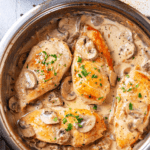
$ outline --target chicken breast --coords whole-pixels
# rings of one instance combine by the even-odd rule
[[[59,84],[62,77],[66,71],[67,71],[71,64],[72,60],[72,55],[66,43],[56,38],[52,38],[49,40],[42,41],[32,48],[32,49],[28,57],[20,74],[16,82],[15,87],[20,103],[21,109],[23,110],[27,104],[31,102],[48,91],[56,88]]]
[[[107,95],[110,91],[110,82],[113,86],[115,85],[116,77],[117,77],[113,70],[113,64],[110,53],[106,44],[100,32],[97,30],[89,26],[85,26],[82,34],[76,44],[73,63],[72,71],[73,79],[73,83],[74,89],[77,95],[81,96],[83,101],[88,104],[101,104],[105,99]],[[108,77],[109,75],[109,79],[108,81]]]
[[[21,118],[20,122],[25,122],[26,124],[30,124],[33,128],[35,132],[35,138],[42,141],[50,143],[56,143],[62,145],[70,145],[74,147],[80,147],[84,145],[88,145],[88,144],[93,142],[101,137],[102,137],[102,132],[106,130],[106,127],[104,122],[103,117],[95,113],[93,113],[89,110],[83,109],[73,109],[58,107],[54,107],[56,108],[49,109],[47,108],[34,111]]]
[[[150,76],[146,72],[142,72],[140,67],[137,66],[130,74],[125,76],[122,80],[117,91],[117,104],[114,121],[115,130],[116,136],[116,140],[119,147],[124,148],[131,146],[134,143],[139,139],[139,137],[143,132],[143,131],[148,124],[149,120],[150,108],[150,92],[149,94],[150,88]]]

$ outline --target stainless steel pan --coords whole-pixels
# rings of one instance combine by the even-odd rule
[[[25,43],[29,40],[32,35],[44,25],[52,19],[56,17],[62,16],[67,13],[76,12],[87,11],[93,13],[101,13],[106,14],[117,19],[121,21],[123,19],[128,19],[132,21],[140,27],[147,35],[150,39],[150,23],[148,19],[143,15],[136,10],[129,6],[123,3],[116,0],[57,0],[55,1],[49,1],[43,4],[39,5],[28,12],[22,17],[11,27],[2,40],[0,44],[0,56],[1,60],[0,63],[0,126],[3,131],[3,134],[7,140],[8,144],[15,150],[28,149],[27,147],[18,136],[15,129],[12,130],[11,126],[9,124],[12,118],[8,119],[9,117],[7,102],[9,95],[8,89],[9,87],[9,79],[8,72],[15,60],[17,56],[16,56],[19,50],[23,45]],[[150,137],[148,134],[144,141],[139,143],[135,149],[146,150],[150,149]]]

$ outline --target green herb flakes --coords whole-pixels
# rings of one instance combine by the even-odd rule
[[[133,105],[130,101],[129,106],[129,110],[133,110]]]
[[[82,62],[82,58],[78,56],[78,58],[77,62],[83,63]]]
[[[142,96],[140,92],[138,95],[139,98],[142,98]]]
[[[94,105],[93,109],[96,110],[97,110],[97,105]]]

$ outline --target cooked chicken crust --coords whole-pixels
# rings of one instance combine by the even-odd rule
[[[67,71],[71,64],[72,60],[72,55],[68,46],[66,43],[56,38],[52,38],[49,40],[42,41],[32,48],[32,49],[28,57],[20,74],[16,82],[15,87],[18,97],[20,101],[20,105],[22,110],[26,107],[26,105],[34,100],[48,91],[56,88],[59,84],[62,77],[66,71]],[[28,70],[30,71],[36,76],[37,80],[37,84],[35,88],[31,89],[26,89],[25,85],[27,81],[25,81],[25,77],[24,73],[27,69],[28,72]]]
[[[107,95],[110,91],[110,84],[108,78],[108,74],[112,74],[110,73],[113,72],[113,64],[111,56],[107,46],[103,38],[102,37],[101,33],[97,30],[89,26],[87,26],[86,25],[85,30],[82,34],[82,36],[86,36],[92,40],[98,52],[98,57],[94,60],[87,60],[82,58],[82,62],[78,62],[79,57],[83,57],[80,55],[77,45],[76,47],[74,55],[73,66],[72,68],[73,82],[75,92],[80,96],[81,96],[83,101],[88,104],[101,104],[105,99]],[[83,65],[89,75],[86,76],[82,75],[82,67]],[[94,76],[95,74],[95,78]]]
[[[104,122],[103,117],[95,113],[93,113],[89,110],[83,109],[71,109],[71,110],[68,108],[56,107],[51,109],[57,113],[58,117],[59,120],[60,118],[60,123],[58,124],[51,125],[45,124],[41,121],[40,116],[43,110],[44,109],[34,111],[21,118],[21,120],[26,122],[26,124],[30,124],[32,125],[34,130],[35,130],[36,136],[35,138],[45,142],[52,143],[57,143],[56,134],[57,130],[61,128],[67,129],[68,122],[69,124],[70,122],[73,126],[73,128],[71,131],[67,131],[71,134],[69,141],[63,144],[64,145],[71,145],[74,147],[80,147],[84,145],[88,145],[88,144],[93,142],[103,136],[102,134],[106,129],[105,123]],[[74,126],[75,122],[76,122],[74,117],[69,116],[68,118],[67,116],[67,121],[64,125],[63,123],[63,119],[67,114],[78,115],[90,115],[88,116],[94,115],[96,118],[96,123],[92,130],[86,133],[82,133],[77,130]]]
[[[139,137],[143,132],[143,131],[148,124],[149,117],[150,111],[150,93],[149,95],[150,87],[150,76],[146,72],[142,72],[140,67],[137,66],[130,74],[125,76],[122,80],[117,91],[117,106],[116,110],[114,123],[116,136],[116,140],[119,147],[124,148],[128,147],[135,143],[139,138]]]

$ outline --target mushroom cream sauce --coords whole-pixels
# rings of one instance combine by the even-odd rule
[[[114,71],[117,75],[115,86],[110,86],[110,91],[107,95],[106,99],[99,105],[91,104],[87,104],[83,102],[81,97],[79,96],[72,100],[67,100],[65,93],[61,93],[61,87],[68,89],[67,85],[62,85],[62,81],[53,91],[55,91],[54,95],[55,99],[58,103],[56,105],[66,108],[73,109],[87,109],[102,115],[107,128],[104,132],[102,137],[96,143],[98,145],[97,149],[108,150],[123,149],[130,150],[135,145],[128,146],[124,148],[117,146],[114,125],[114,118],[116,107],[116,102],[121,98],[117,96],[117,90],[121,81],[121,79],[125,77],[138,65],[142,67],[150,58],[150,51],[149,45],[144,42],[143,41],[145,35],[139,30],[139,33],[135,32],[135,31],[128,28],[120,23],[113,21],[102,15],[93,15],[86,14],[82,15],[78,15],[72,16],[68,15],[65,19],[55,19],[45,26],[33,36],[29,42],[22,48],[19,55],[20,57],[17,62],[16,66],[12,68],[16,70],[16,76],[19,74],[28,55],[30,46],[38,44],[41,40],[48,40],[51,38],[57,38],[67,43],[74,58],[75,44],[78,39],[82,29],[84,25],[88,25],[99,31],[102,35],[110,52],[113,61],[113,65]],[[14,107],[11,106],[19,101],[13,99],[13,102],[9,101],[10,115],[7,116],[13,126],[24,116],[35,110],[50,107],[55,105],[55,101],[51,105],[47,100],[47,93],[42,96],[37,98],[37,99],[26,106],[22,112],[18,105]],[[43,150],[54,149],[65,149],[72,150],[71,146],[60,146],[51,144],[43,143],[37,140],[30,138],[25,138],[24,142],[32,147]],[[71,68],[70,67],[61,80],[64,81],[65,77],[71,76]],[[142,140],[147,132],[146,128],[138,139]],[[133,23],[128,21],[129,26],[132,26],[136,27]],[[91,149],[91,144],[85,147],[85,149]],[[84,146],[83,147],[74,149],[77,150],[84,149]],[[71,39],[67,38],[71,35],[75,35]],[[14,78],[15,82],[18,78]],[[20,131],[18,134],[21,136]],[[15,95],[16,93],[11,94]],[[57,96],[58,93],[59,99]],[[17,65],[17,69],[15,68]],[[149,71],[147,68],[147,72]],[[18,132],[16,128],[15,130]]]

